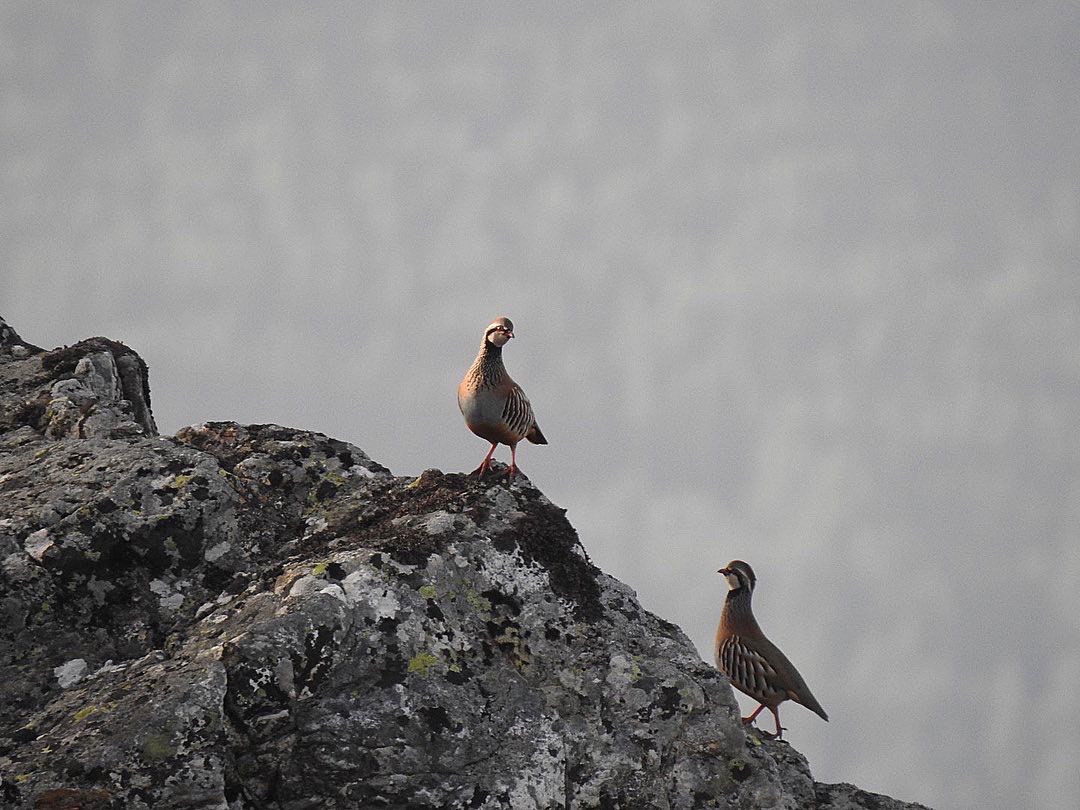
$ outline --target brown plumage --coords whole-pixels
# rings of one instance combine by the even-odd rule
[[[480,466],[474,473],[480,476],[488,469],[496,446],[501,443],[510,446],[512,459],[508,474],[511,478],[518,470],[516,463],[516,446],[523,438],[535,444],[548,444],[537,424],[528,399],[521,388],[511,379],[502,362],[502,348],[514,336],[512,323],[507,317],[497,317],[485,330],[479,353],[458,387],[458,405],[471,432],[492,443]]]
[[[810,691],[800,674],[783,653],[765,637],[752,613],[751,598],[756,581],[753,569],[746,563],[736,559],[717,572],[725,575],[730,589],[725,601],[716,635],[715,649],[716,665],[729,679],[734,686],[761,704],[751,715],[743,719],[743,724],[750,724],[763,709],[768,707],[774,715],[777,739],[781,738],[783,729],[779,723],[778,704],[789,699],[801,704],[828,721],[828,716]]]

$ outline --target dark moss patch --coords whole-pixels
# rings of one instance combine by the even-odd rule
[[[79,361],[87,355],[102,352],[110,352],[116,359],[128,355],[138,357],[135,351],[121,342],[102,337],[92,337],[79,342],[68,347],[59,348],[43,354],[41,358],[42,369],[49,372],[56,378],[71,375],[74,371]],[[142,370],[146,370],[145,363]]]
[[[327,479],[322,481],[317,487],[315,493],[316,500],[321,501],[327,500],[338,492],[339,486],[333,482]]]
[[[565,516],[565,511],[541,500],[540,492],[526,489],[523,507],[526,516],[516,523],[512,531],[505,533],[513,537],[525,558],[538,563],[549,572],[552,589],[556,594],[573,602],[576,606],[576,613],[579,618],[590,622],[598,620],[603,616],[604,610],[599,598],[600,590],[597,578],[599,570],[577,551],[582,548],[576,532]]]
[[[753,769],[751,765],[742,759],[734,759],[729,765],[729,771],[732,777],[736,782],[740,782],[744,781],[752,775]]]
[[[318,510],[328,526],[306,538],[303,552],[309,556],[339,545],[360,546],[385,552],[401,564],[422,566],[431,554],[444,550],[448,538],[406,525],[400,519],[441,511],[453,514],[466,514],[479,524],[488,516],[489,506],[488,494],[492,486],[506,486],[497,469],[483,480],[461,474],[428,470],[416,479],[394,478],[372,483],[360,499],[348,493],[329,498]],[[586,557],[576,533],[562,510],[548,503],[535,488],[514,489],[523,518],[491,539],[497,548],[509,552],[519,549],[526,560],[538,563],[550,573],[553,593],[573,603],[578,617],[591,622],[603,616],[596,569]],[[514,598],[494,591],[483,595],[495,604]],[[381,562],[372,557],[372,564],[377,567]]]
[[[113,805],[111,795],[103,789],[63,788],[53,788],[41,792],[36,795],[33,807],[37,810],[105,810]]]
[[[682,702],[681,696],[677,687],[671,686],[665,686],[661,688],[661,695],[656,704],[661,710],[663,718],[669,718],[673,716],[680,710]]]
[[[466,664],[459,664],[456,669],[448,669],[445,675],[445,679],[450,683],[457,685],[461,685],[467,682],[472,676],[472,671]]]
[[[303,658],[293,661],[297,676],[297,685],[313,692],[321,680],[330,670],[332,663],[332,646],[334,635],[333,628],[319,627],[305,639],[305,646]]]
[[[16,407],[12,417],[12,421],[16,427],[29,426],[40,432],[44,430],[46,409],[52,398],[48,388],[33,398],[24,401]]]
[[[376,627],[380,632],[390,634],[395,633],[400,623],[399,619],[392,617],[382,617],[377,623]]]
[[[277,462],[301,463],[310,458],[316,450],[324,458],[343,457],[354,460],[348,444],[320,433],[303,431],[271,424],[251,425],[244,426],[231,422],[209,422],[204,424],[181,429],[175,436],[175,441],[209,453],[219,460],[223,468],[231,472],[241,461],[258,453],[266,453]],[[368,459],[364,465],[374,471],[388,473],[387,469]],[[279,473],[270,484],[279,487],[285,478]]]
[[[387,688],[404,683],[407,679],[406,669],[402,661],[399,666],[395,666],[387,662],[379,675],[375,685],[381,688]]]
[[[485,804],[489,796],[491,795],[489,791],[481,789],[478,785],[474,789],[473,794],[468,805],[468,808],[480,808]]]
[[[460,724],[456,724],[451,721],[449,714],[445,708],[437,706],[432,707],[422,707],[418,712],[434,736],[445,730],[455,730],[461,728]]]

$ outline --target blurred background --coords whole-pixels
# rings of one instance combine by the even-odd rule
[[[0,7],[0,312],[27,340],[49,348],[101,333],[132,345],[150,364],[154,411],[163,433],[200,421],[274,422],[323,432],[355,443],[398,474],[474,469],[487,447],[463,427],[454,392],[493,316],[510,315],[518,335],[504,355],[552,444],[521,447],[521,467],[568,514],[597,564],[634,587],[647,607],[684,628],[706,659],[725,588],[714,570],[736,556],[756,567],[758,620],[799,668],[833,720],[828,724],[792,703],[782,712],[789,737],[822,781],[840,781],[945,808],[1073,808],[1080,791],[1080,123],[1080,7],[1070,2],[530,4],[8,2]]]

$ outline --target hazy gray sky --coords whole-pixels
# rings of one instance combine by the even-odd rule
[[[506,364],[530,396],[550,446],[522,448],[521,467],[571,517],[596,562],[637,589],[645,605],[683,627],[707,657],[724,587],[714,570],[735,556],[752,562],[759,578],[756,609],[765,629],[796,664],[833,719],[828,725],[796,705],[784,710],[785,726],[821,781],[843,781],[946,808],[1073,808],[1080,793],[1080,79],[1080,8],[1074,3],[909,3],[423,4],[73,3],[4,2],[0,15],[0,311],[27,340],[50,347],[99,333],[130,343],[150,364],[155,417],[165,433],[202,420],[270,421],[321,431],[355,443],[399,474],[475,468],[487,448],[462,426],[454,391],[493,315],[508,314],[518,328]]]

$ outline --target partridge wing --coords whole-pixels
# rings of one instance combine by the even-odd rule
[[[784,694],[785,690],[778,680],[778,671],[773,665],[756,647],[753,641],[733,634],[722,642],[718,656],[720,668],[733,684],[746,694],[762,703],[767,703]]]
[[[515,383],[510,386],[502,415],[502,419],[508,431],[519,440],[527,435],[535,422],[530,402],[520,386]]]

